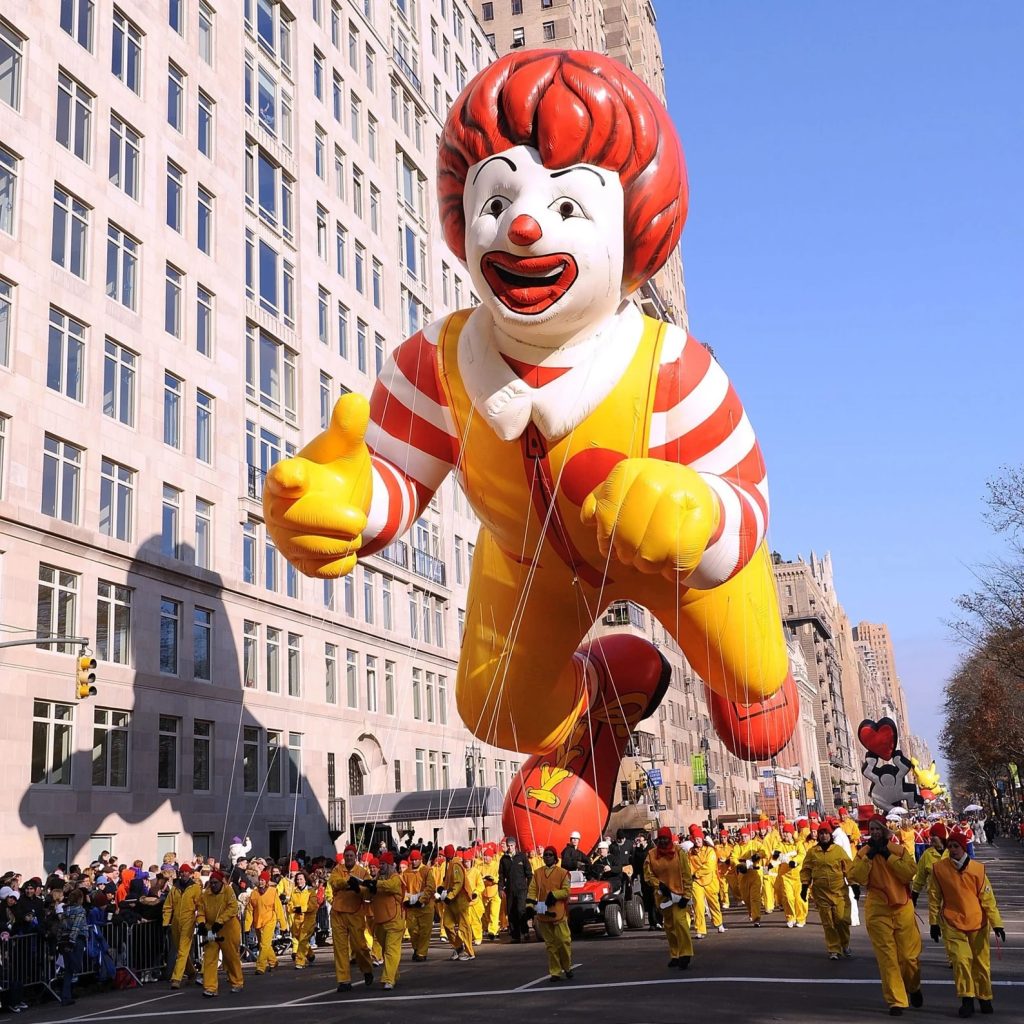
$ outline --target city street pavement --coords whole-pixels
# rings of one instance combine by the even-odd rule
[[[530,1022],[566,1021],[629,1024],[634,1022],[745,1021],[865,1021],[887,1017],[870,944],[863,925],[853,930],[853,960],[828,961],[814,911],[805,929],[787,929],[780,913],[768,914],[759,930],[751,927],[741,909],[726,912],[727,933],[711,935],[699,944],[689,972],[668,971],[666,942],[662,932],[632,931],[617,939],[598,936],[574,942],[575,981],[549,984],[543,944],[484,944],[475,963],[448,963],[448,947],[435,939],[428,963],[411,964],[406,946],[398,988],[390,993],[360,985],[350,994],[336,995],[330,949],[321,950],[313,967],[299,973],[285,959],[274,974],[256,979],[247,964],[245,992],[232,996],[223,980],[216,1000],[204,1000],[198,987],[171,993],[162,982],[134,991],[83,997],[69,1010],[50,1005],[32,1010],[31,1021],[149,1022],[186,1021],[190,1024],[227,1024],[234,1021],[314,1024],[443,1020],[447,1024],[477,1024],[480,1020]],[[1004,916],[1008,945],[992,956],[997,1019],[1024,1021],[1024,852],[1018,844],[980,849]],[[942,947],[929,941],[927,911],[923,900],[918,912],[921,921],[924,1009],[906,1011],[904,1019],[923,1021],[954,1018],[958,1004]]]

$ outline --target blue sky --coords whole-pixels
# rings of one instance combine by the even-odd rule
[[[766,452],[773,505],[769,543],[787,557],[832,551],[838,595],[851,618],[889,623],[915,730],[926,737],[936,755],[942,685],[960,657],[945,621],[955,614],[953,599],[972,585],[971,568],[1001,550],[982,518],[985,482],[1007,463],[1024,461],[1022,331],[1024,318],[1024,79],[1020,61],[1024,2],[807,3],[736,0],[661,0],[656,4],[665,56],[669,106],[684,142],[690,183],[690,215],[682,238],[691,331],[712,347],[739,390]]]

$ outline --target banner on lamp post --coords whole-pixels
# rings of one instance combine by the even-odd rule
[[[704,755],[700,754],[693,754],[690,759],[693,785],[707,785],[707,768]]]

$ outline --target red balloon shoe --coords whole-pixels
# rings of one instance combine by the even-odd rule
[[[799,715],[799,694],[791,673],[787,675],[781,687],[764,701],[747,704],[732,702],[714,692],[705,683],[705,693],[715,731],[728,749],[736,756],[744,760],[753,761],[769,759],[783,749],[792,737]]]
[[[517,774],[505,798],[502,820],[505,834],[516,837],[521,849],[551,845],[561,852],[573,830],[581,833],[580,849],[588,852],[600,838],[614,802],[616,781],[625,748],[636,725],[655,711],[668,687],[671,671],[668,662],[648,640],[634,635],[614,635],[601,638],[581,648],[574,656],[581,661],[590,684],[590,702],[567,741],[551,753],[530,756]]]

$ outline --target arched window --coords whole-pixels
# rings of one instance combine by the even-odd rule
[[[363,761],[359,754],[353,753],[349,759],[349,792],[352,797],[364,794],[364,780],[366,773],[366,769]]]

